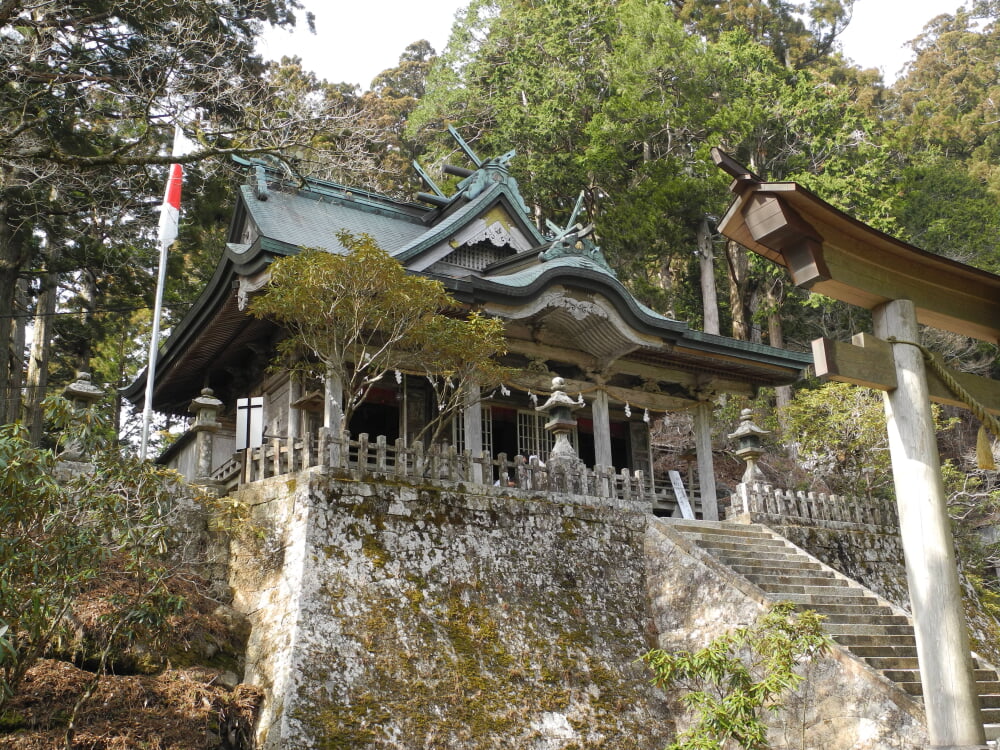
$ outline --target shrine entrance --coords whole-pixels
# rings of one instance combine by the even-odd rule
[[[796,285],[871,310],[875,333],[856,336],[852,344],[822,339],[812,342],[817,376],[883,390],[898,510],[931,748],[985,748],[985,735],[974,685],[971,656],[931,410],[931,400],[970,408],[999,434],[1000,429],[990,415],[1000,414],[1000,382],[951,371],[919,345],[919,323],[997,344],[1000,340],[1000,277],[914,248],[847,216],[795,183],[768,183],[720,151],[713,149],[715,163],[735,179],[730,188],[736,197],[719,227],[723,235],[786,268]]]

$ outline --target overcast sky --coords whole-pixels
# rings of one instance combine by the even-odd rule
[[[304,5],[316,15],[317,34],[309,34],[302,23],[296,33],[270,32],[260,50],[266,58],[277,59],[284,55],[299,55],[303,60],[305,67],[332,82],[354,82],[366,89],[373,78],[383,70],[395,66],[402,51],[412,42],[426,38],[438,52],[447,42],[456,11],[468,4],[459,0],[368,0],[349,2],[342,0],[304,0]],[[847,56],[864,67],[880,67],[887,82],[894,79],[909,56],[904,43],[917,36],[930,19],[942,13],[952,13],[963,4],[962,0],[856,0],[852,22],[841,38]]]

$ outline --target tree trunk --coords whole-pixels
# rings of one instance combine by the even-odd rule
[[[657,273],[659,284],[666,294],[666,305],[665,316],[677,319],[677,286],[674,280],[679,278],[683,279],[685,271],[684,267],[687,262],[685,258],[668,255],[660,265]]]
[[[783,331],[783,324],[780,314],[780,308],[783,296],[782,288],[780,282],[776,282],[769,287],[767,295],[768,309],[767,323],[768,327],[768,341],[771,346],[784,349],[785,345]],[[792,394],[792,386],[777,386],[776,391],[776,404],[780,417],[782,408],[786,406],[791,402]]]
[[[81,288],[80,293],[82,304],[82,321],[86,330],[92,328],[97,291],[96,278],[90,269],[84,269],[81,273]],[[79,352],[78,368],[83,371],[91,371],[90,363],[93,355],[92,336],[86,336]]]
[[[729,273],[729,293],[732,323],[732,337],[741,340],[749,340],[751,335],[751,323],[750,312],[746,301],[749,281],[749,259],[746,250],[733,241],[728,241],[726,247],[726,251]]]
[[[40,293],[36,305],[31,348],[28,361],[27,376],[27,393],[24,405],[24,423],[28,425],[30,438],[33,445],[40,445],[43,426],[43,417],[41,403],[45,396],[48,383],[48,366],[51,347],[52,329],[58,294],[58,275],[50,271],[42,276]],[[53,257],[49,256],[49,264],[51,269]]]
[[[10,415],[21,414],[24,371],[24,356],[26,341],[26,329],[29,289],[26,279],[19,279],[17,286],[17,296],[15,302],[17,316],[13,321],[12,359],[11,378],[11,404]]]
[[[714,255],[709,224],[706,217],[699,225],[697,235],[697,243],[703,307],[703,330],[707,333],[719,335],[721,331],[717,293],[714,270]]]
[[[12,373],[15,366],[20,369],[24,352],[12,353],[15,306],[19,274],[30,256],[30,248],[25,241],[25,235],[18,216],[8,197],[4,196],[0,200],[0,425],[20,418],[20,414],[11,407],[19,402],[19,393],[15,394],[20,384],[20,377],[13,379]]]

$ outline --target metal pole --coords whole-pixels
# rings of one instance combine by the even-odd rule
[[[158,277],[154,303],[153,322],[149,353],[141,434],[140,459],[145,460],[147,453],[156,365],[160,335],[160,323],[167,262],[167,251],[177,236],[178,231],[181,191],[183,172],[180,162],[171,164],[160,214],[159,231],[160,252],[159,257]],[[175,127],[172,155],[178,157],[188,150],[181,127],[178,123]]]
[[[147,449],[152,410],[153,389],[155,380],[157,357],[159,347],[160,331],[160,322],[167,264],[167,254],[169,243],[161,241],[160,246],[158,277],[154,304],[153,321],[146,378],[145,396],[141,435],[140,459],[145,460],[147,456]]]

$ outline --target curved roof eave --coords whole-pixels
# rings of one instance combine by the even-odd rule
[[[471,304],[535,299],[550,287],[560,284],[599,293],[609,300],[625,321],[639,332],[659,337],[669,344],[681,345],[696,351],[751,360],[762,364],[801,371],[813,364],[812,354],[796,352],[693,330],[686,323],[669,319],[654,312],[634,299],[617,279],[604,272],[576,266],[556,265],[542,271],[530,284],[514,287],[483,277],[472,277],[462,280],[440,276],[436,277],[459,299]]]
[[[169,337],[159,348],[157,358],[157,379],[163,376],[171,366],[178,353],[188,346],[206,321],[210,318],[225,301],[237,274],[234,257],[240,257],[240,253],[234,253],[228,245],[224,255],[211,279],[202,292],[171,332]],[[133,382],[120,390],[123,396],[133,403],[137,403],[145,388],[148,366],[138,374]],[[260,254],[258,249],[254,257]]]

